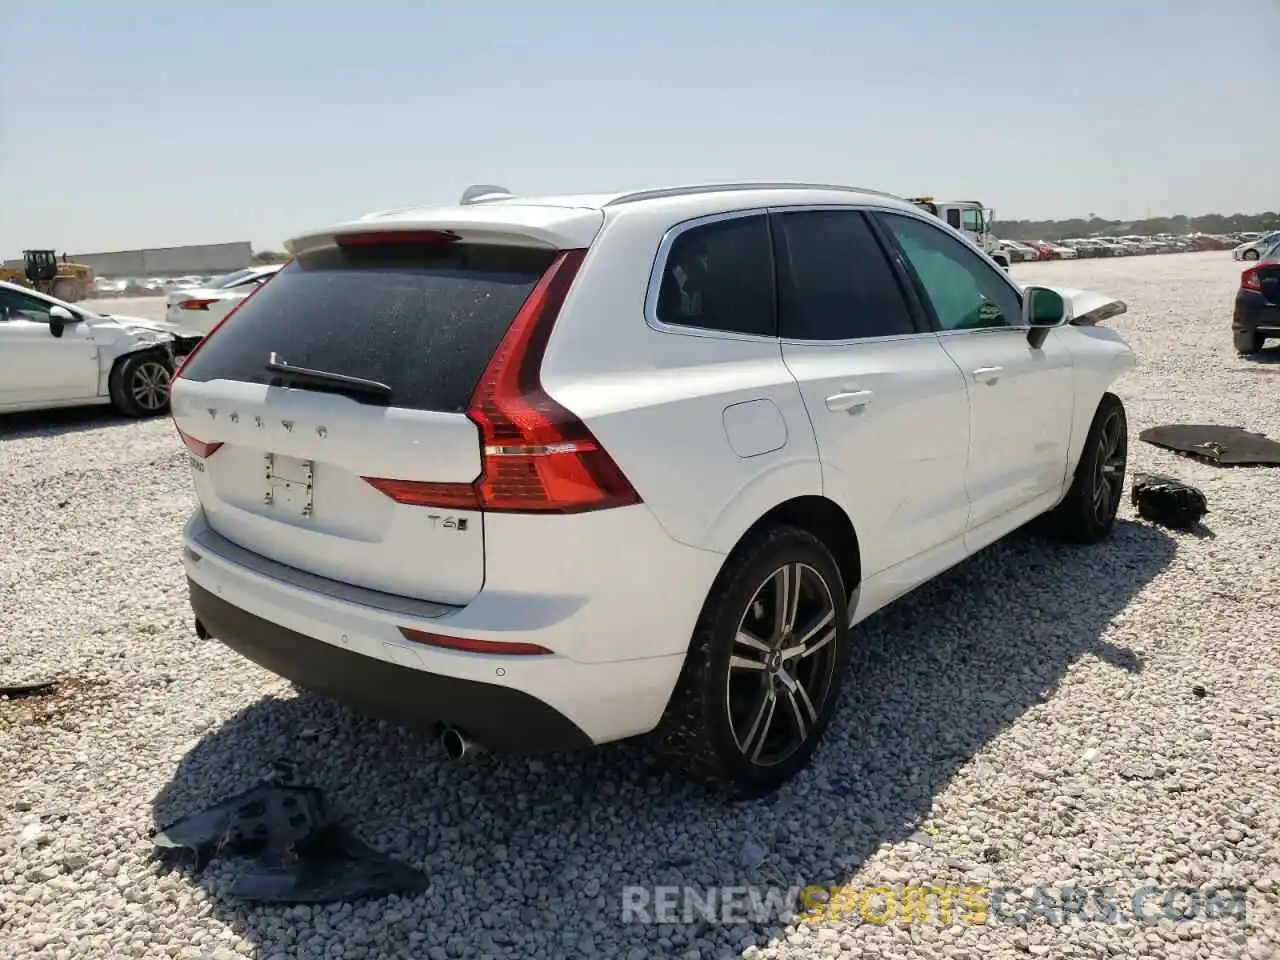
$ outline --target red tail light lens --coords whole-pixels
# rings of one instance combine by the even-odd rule
[[[176,306],[179,310],[200,310],[207,311],[210,305],[219,302],[215,299],[190,299],[179,302]]]
[[[218,450],[223,444],[219,442],[207,442],[199,440],[185,433],[179,427],[177,431],[180,437],[192,454],[201,459],[206,459]]]
[[[1241,277],[1241,288],[1261,292],[1262,288],[1258,267],[1254,266],[1243,271]]]
[[[368,482],[400,503],[448,508],[523,513],[574,513],[637,504],[642,500],[620,469],[582,422],[548,395],[540,384],[539,371],[553,325],[587,251],[579,249],[563,251],[533,289],[490,361],[472,396],[467,415],[478,425],[482,440],[482,470],[480,478],[471,484],[440,484],[365,478]]]

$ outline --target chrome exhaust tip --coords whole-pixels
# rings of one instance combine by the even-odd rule
[[[482,748],[465,736],[462,732],[455,728],[446,726],[441,735],[441,743],[448,758],[455,761],[460,760],[470,754],[479,752]]]

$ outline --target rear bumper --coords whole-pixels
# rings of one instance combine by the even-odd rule
[[[427,730],[442,722],[463,730],[474,740],[492,748],[516,751],[568,750],[591,746],[592,738],[576,724],[544,702],[524,692],[507,687],[433,674],[367,656],[302,635],[238,608],[189,580],[190,599],[195,616],[211,636],[260,666],[307,689],[349,704],[361,712],[414,729]]]
[[[1280,305],[1270,303],[1260,292],[1241,289],[1237,294],[1233,313],[1232,330],[1242,332],[1256,332],[1269,337],[1280,337]]]
[[[199,510],[184,528],[184,561],[194,613],[211,636],[272,672],[366,712],[415,729],[441,723],[457,727],[486,748],[514,750],[555,750],[622,739],[651,731],[662,715],[683,665],[688,641],[720,558],[678,546],[669,537],[645,534],[656,523],[644,509],[622,508],[604,522],[629,529],[629,536],[610,537],[604,543],[630,542],[637,551],[591,549],[589,570],[574,558],[572,517],[549,518],[564,531],[555,559],[526,545],[521,554],[537,562],[509,566],[495,548],[483,591],[465,607],[430,604],[351,587],[265,561],[214,534]],[[477,654],[408,641],[403,628],[446,636],[535,643],[555,652],[548,655]],[[660,586],[644,573],[646,561],[669,575]],[[577,596],[557,596],[553,588],[557,582]]]

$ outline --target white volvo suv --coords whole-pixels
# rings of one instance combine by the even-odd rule
[[[591,196],[523,198],[471,190],[456,207],[391,211],[301,236],[287,244],[293,259],[202,341],[174,378],[172,413],[189,454],[199,508],[186,526],[184,560],[197,629],[294,682],[396,722],[442,730],[446,749],[560,750],[653,733],[661,752],[684,769],[746,795],[774,788],[804,766],[830,720],[862,618],[1042,514],[1065,539],[1096,543],[1111,531],[1123,487],[1127,446],[1125,410],[1109,385],[1135,361],[1127,344],[1098,323],[1126,306],[1089,292],[1022,287],[962,236],[907,202],[875,191],[797,184],[729,184]]]

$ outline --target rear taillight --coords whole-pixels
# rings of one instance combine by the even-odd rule
[[[637,504],[642,500],[610,455],[577,417],[553,400],[541,386],[539,372],[553,325],[587,251],[579,249],[562,251],[524,303],[482,375],[469,404],[468,416],[479,428],[482,445],[481,477],[469,484],[424,483],[366,477],[366,481],[399,503],[444,508],[526,513],[574,513]]]
[[[176,308],[180,310],[198,310],[207,311],[210,305],[218,302],[216,298],[210,298],[208,299],[190,299],[182,301],[176,304]]]
[[[1240,285],[1242,289],[1246,289],[1261,292],[1262,288],[1258,265],[1246,269],[1242,272]]]
[[[205,459],[210,456],[222,446],[222,442],[208,442],[202,441],[187,434],[178,427],[177,432],[184,443],[194,456],[200,459]]]

